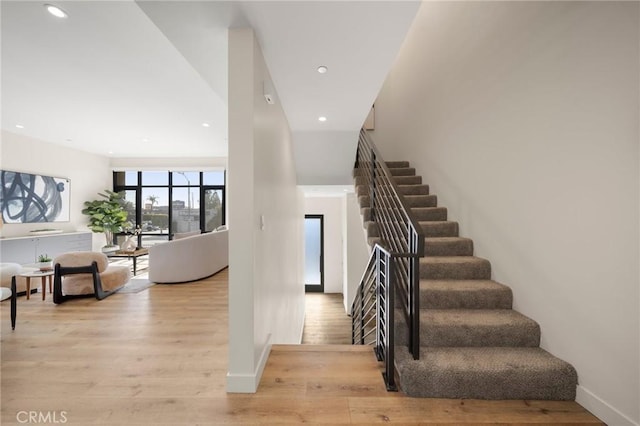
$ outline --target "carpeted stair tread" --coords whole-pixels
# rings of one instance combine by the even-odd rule
[[[420,280],[420,305],[421,309],[511,309],[512,305],[513,297],[511,289],[507,286],[503,285],[492,280]]]
[[[415,362],[405,347],[396,346],[396,359],[402,390],[411,397],[484,399],[501,400],[509,399],[530,400],[574,400],[577,386],[577,372],[571,365],[539,348],[490,347],[476,348],[421,348],[419,360]]]
[[[445,207],[417,207],[411,209],[413,216],[419,221],[446,221],[448,212]],[[364,207],[360,209],[364,221],[371,221],[371,207]]]
[[[511,309],[487,310],[480,309],[440,310],[429,310],[421,311],[421,346],[440,347],[467,347],[490,346],[500,347],[507,346],[538,347],[540,342],[540,327],[535,321]]]
[[[424,251],[426,256],[473,256],[473,242],[471,239],[458,237],[432,237],[430,238],[425,238]]]
[[[420,258],[420,277],[423,279],[453,279],[457,280],[474,279],[481,279],[485,280],[491,278],[491,266],[488,260],[472,256],[432,256]]]
[[[422,228],[425,237],[457,237],[459,234],[459,227],[457,222],[449,221],[420,221],[419,224]]]
[[[447,219],[448,211],[446,207],[416,207],[411,209],[413,216],[419,221],[446,221]]]

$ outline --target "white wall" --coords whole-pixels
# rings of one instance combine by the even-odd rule
[[[351,184],[359,131],[298,131],[293,134],[295,159],[297,171],[297,180],[299,185],[332,185]]]
[[[70,222],[56,222],[51,226],[68,231],[86,231],[88,221],[86,216],[81,214],[84,201],[95,199],[98,193],[112,188],[112,175],[109,166],[109,159],[103,156],[92,154],[17,134],[2,130],[0,144],[0,167],[4,170],[23,172],[70,179]],[[33,223],[29,224],[5,224],[1,232],[4,237],[23,236],[32,230],[42,228],[42,223]],[[105,243],[103,234],[93,234],[93,245],[96,251]]]
[[[362,217],[356,194],[352,192],[347,194],[343,199],[345,214],[343,219],[346,238],[345,239],[344,254],[345,258],[344,263],[344,279],[343,284],[344,304],[346,312],[350,314],[352,304],[357,290],[368,262],[370,254],[370,250],[367,240]]]
[[[449,211],[451,219],[460,221],[462,235],[474,238],[477,255],[491,259],[494,278],[514,288],[514,307],[539,322],[542,329],[542,347],[575,365],[579,376],[578,401],[608,424],[623,425],[640,423],[639,234],[639,2],[424,2],[377,101],[375,139],[387,159],[409,159]]]
[[[344,233],[343,224],[343,219],[344,213],[342,200],[344,195],[330,197],[322,197],[306,196],[304,200],[305,206],[305,214],[320,214],[324,216],[324,293],[343,293],[343,237]]]
[[[288,124],[277,98],[275,105],[268,105],[263,96],[263,81],[271,81],[262,54],[251,29],[230,29],[229,34],[229,134],[228,209],[230,262],[229,273],[229,366],[226,389],[230,392],[255,392],[272,343],[300,343],[304,314],[304,288],[302,284],[303,220],[303,201],[296,185],[291,136]]]

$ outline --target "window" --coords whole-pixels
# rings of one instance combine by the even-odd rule
[[[124,192],[129,223],[140,227],[142,232],[138,238],[138,246],[147,247],[168,240],[176,233],[197,231],[208,232],[225,223],[225,171],[210,172],[174,171],[116,171],[114,175],[114,191]],[[118,238],[119,243],[124,237],[124,232]]]

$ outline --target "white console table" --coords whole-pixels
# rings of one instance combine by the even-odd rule
[[[37,259],[40,254],[46,254],[53,258],[63,253],[73,251],[92,251],[92,232],[77,232],[43,235],[38,235],[19,237],[9,237],[0,239],[0,258],[2,262],[10,262],[22,264],[28,264],[37,262]]]

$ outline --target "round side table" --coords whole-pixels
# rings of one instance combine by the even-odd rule
[[[54,274],[53,270],[44,271],[36,270],[29,271],[23,271],[18,275],[26,278],[26,297],[28,301],[30,298],[31,278],[41,278],[42,290],[42,300],[45,300],[46,290],[46,282],[48,277],[49,287],[49,292],[52,293],[52,278]]]

